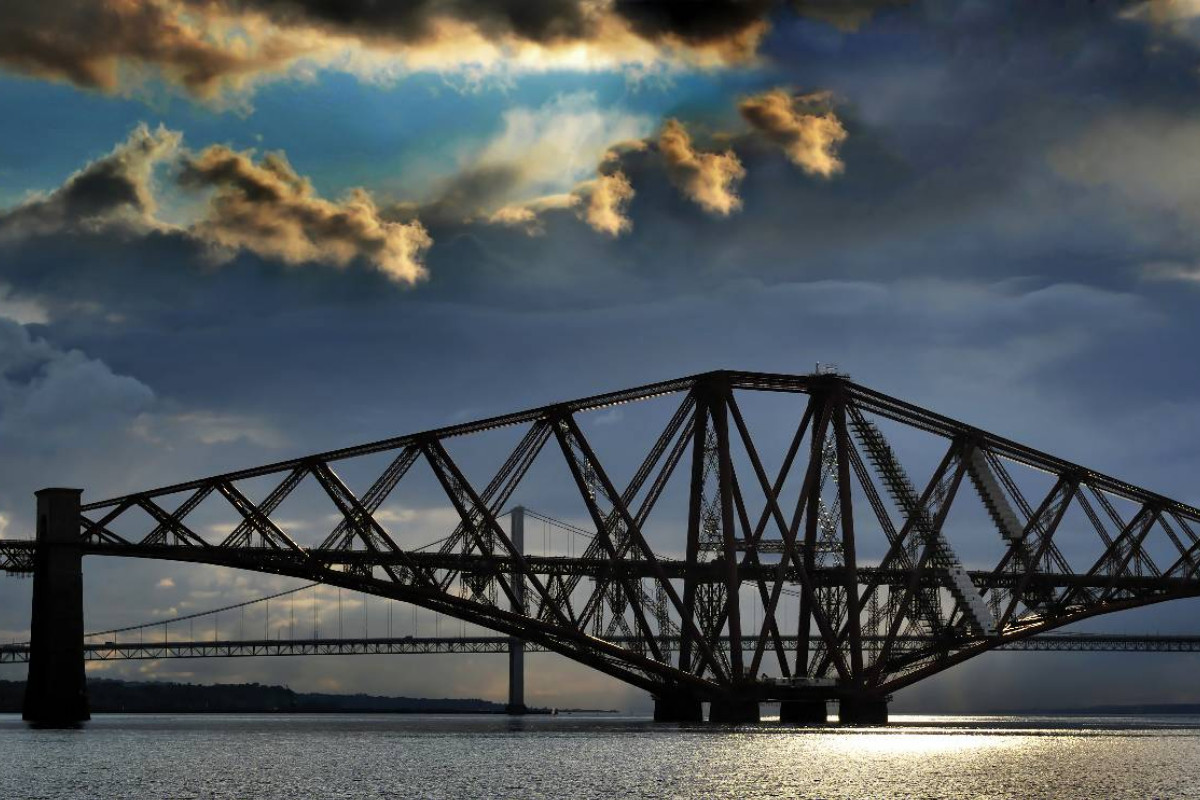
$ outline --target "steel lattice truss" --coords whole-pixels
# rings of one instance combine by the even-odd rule
[[[31,575],[34,570],[34,559],[35,549],[32,542],[15,540],[0,540],[0,572],[24,575]]]
[[[176,559],[292,576],[401,600],[526,640],[658,694],[687,691],[708,698],[737,694],[764,699],[886,694],[985,651],[1097,614],[1200,594],[1200,510],[862,387],[841,376],[715,372],[311,456],[85,505],[80,527],[86,554]],[[585,552],[572,557],[525,554],[515,547],[501,513],[515,501],[534,465],[549,464],[576,492],[594,535]],[[625,484],[605,466],[579,420],[590,411],[656,399],[676,409]],[[432,474],[457,523],[436,551],[402,547],[381,507],[419,463]],[[450,452],[452,441],[508,427],[523,435],[488,482],[472,483]],[[299,545],[276,511],[299,486],[316,484],[337,521],[316,546]],[[785,429],[752,436],[747,396],[763,393],[794,403]],[[357,495],[335,471],[360,458],[389,458],[375,482]],[[931,442],[941,456],[931,474],[904,462],[889,437]],[[190,521],[197,508],[216,502],[236,511],[237,524],[220,538]],[[764,445],[788,442],[780,462],[768,468]],[[246,484],[270,477],[274,487],[252,499]],[[976,555],[985,539],[992,556]]]

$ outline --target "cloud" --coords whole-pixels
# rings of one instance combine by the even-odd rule
[[[767,16],[775,4],[775,0],[709,0],[703,3],[689,2],[685,0],[667,0],[663,2],[645,2],[641,0],[615,0],[614,8],[640,36],[652,41],[679,40],[689,45],[714,47],[725,59],[735,62],[752,58],[759,40],[767,28]]]
[[[112,92],[143,79],[137,71],[152,68],[157,74],[199,96],[211,96],[224,85],[235,84],[260,71],[278,69],[314,48],[314,44],[277,30],[267,30],[253,19],[245,19],[240,31],[235,18],[219,12],[220,3],[177,0],[9,0],[0,19],[0,64],[10,70],[38,77],[68,81],[82,87]]]
[[[521,186],[535,194],[543,194],[553,190],[564,191],[595,170],[595,166],[617,142],[641,139],[652,132],[655,121],[648,115],[631,113],[616,107],[600,107],[594,92],[577,92],[558,96],[539,108],[514,108],[503,113],[501,132],[473,159],[476,163],[486,165],[513,165]]]
[[[1098,120],[1078,135],[1051,150],[1048,161],[1057,173],[1087,191],[1095,213],[1109,217],[1108,229],[1127,229],[1130,240],[1146,243],[1152,251],[1127,255],[1128,261],[1145,264],[1142,276],[1153,279],[1195,280],[1197,254],[1200,248],[1200,172],[1195,165],[1200,162],[1200,117],[1188,113],[1143,111],[1135,113],[1114,113]]]
[[[423,219],[453,222],[476,219],[488,219],[503,224],[526,224],[542,210],[572,207],[579,200],[569,198],[581,183],[589,179],[614,146],[626,141],[638,142],[652,131],[655,123],[649,116],[598,106],[595,94],[588,91],[560,95],[538,108],[516,108],[503,112],[501,130],[487,143],[464,159],[464,166],[443,184],[433,201],[410,208]]]
[[[200,97],[213,97],[226,88],[240,89],[262,79],[317,66],[371,74],[418,70],[473,72],[514,69],[523,71],[710,67],[751,61],[768,26],[767,16],[775,0],[721,0],[701,4],[628,2],[624,0],[459,0],[392,3],[333,3],[315,0],[9,0],[0,21],[0,65],[12,71],[110,92],[128,89],[152,78],[162,79]]]
[[[581,209],[580,218],[596,231],[615,237],[632,229],[632,220],[624,213],[635,192],[629,180],[624,173],[618,170],[610,174],[602,174],[588,184],[583,190],[587,195],[587,202]]]
[[[180,429],[189,431],[190,438],[204,445],[219,445],[238,442],[244,442],[262,449],[280,448],[287,441],[269,423],[254,416],[223,413],[207,410],[192,409],[183,411],[170,412],[164,411],[157,415],[140,417],[134,427],[135,434],[147,441],[165,446]]]
[[[427,276],[420,257],[433,241],[419,221],[405,223],[385,220],[370,195],[363,189],[352,189],[339,203],[317,197],[309,180],[296,173],[282,153],[269,153],[255,163],[250,153],[234,151],[224,146],[212,146],[199,153],[185,156],[179,182],[186,188],[213,191],[206,216],[190,227],[193,234],[219,247],[246,250],[292,264],[317,261],[344,267],[357,258],[363,258],[396,283],[412,285]]]
[[[545,231],[543,215],[548,212],[578,208],[581,198],[577,192],[549,195],[524,203],[508,205],[500,208],[487,217],[487,222],[491,224],[522,229],[530,235],[543,235]]]
[[[46,324],[49,320],[49,311],[43,304],[34,299],[15,296],[10,289],[0,283],[0,319],[7,318],[23,325],[34,324]]]
[[[1174,261],[1152,261],[1141,265],[1141,274],[1144,279],[1154,281],[1173,281],[1196,285],[1200,285],[1200,264]]]
[[[594,92],[561,94],[539,108],[513,108],[503,113],[501,131],[467,158],[465,165],[442,184],[433,200],[425,203],[399,202],[384,209],[383,215],[390,220],[407,221],[419,218],[434,225],[457,227],[480,223],[519,229],[532,236],[546,233],[545,214],[575,210],[575,216],[600,232],[615,236],[632,227],[622,213],[635,191],[624,173],[605,165],[618,163],[622,152],[646,149],[645,137],[654,129],[650,116],[598,106]]]
[[[396,283],[411,285],[427,277],[422,257],[433,241],[418,220],[394,221],[383,217],[370,194],[358,187],[336,202],[317,196],[309,180],[295,171],[282,153],[270,153],[255,162],[252,154],[216,145],[195,153],[181,149],[182,134],[162,127],[153,130],[141,123],[114,151],[84,166],[50,194],[38,195],[13,208],[0,211],[0,244],[66,233],[115,232],[136,237],[156,233],[197,242],[218,256],[231,256],[241,249],[288,264],[318,262],[343,267],[360,258]],[[203,215],[171,226],[155,216],[159,205],[154,184],[154,169],[168,160],[177,173],[175,184],[187,190],[208,195]]]
[[[545,231],[545,214],[558,211],[574,210],[576,218],[584,222],[595,231],[615,237],[632,229],[632,220],[624,213],[635,192],[630,181],[621,170],[608,173],[601,172],[593,179],[580,182],[571,193],[545,196],[526,203],[505,206],[488,217],[487,221],[492,224],[520,228],[530,235],[543,235]]]
[[[737,155],[731,150],[721,153],[700,152],[693,147],[691,136],[677,119],[668,119],[662,128],[658,141],[658,149],[664,159],[672,182],[688,197],[710,213],[721,216],[727,216],[741,207],[741,200],[737,193],[737,185],[746,173]]]
[[[829,95],[824,93],[796,96],[782,89],[775,89],[744,99],[739,105],[739,111],[748,123],[768,139],[781,147],[791,161],[808,173],[828,178],[843,171],[844,165],[837,155],[836,148],[848,137],[845,128],[833,112],[814,113],[810,110],[829,101]]]
[[[54,454],[88,440],[98,447],[110,436],[120,437],[138,415],[150,409],[155,401],[154,393],[149,387],[132,377],[116,374],[104,362],[91,358],[77,350],[64,350],[31,335],[27,328],[9,320],[0,319],[0,443],[8,452],[23,452],[27,460],[35,454]]]
[[[814,19],[829,23],[842,32],[856,32],[882,8],[907,6],[912,0],[792,0],[792,5],[799,14]]]
[[[140,123],[125,141],[119,144],[108,154],[90,163],[69,177],[61,187],[46,195],[36,196],[11,210],[0,212],[0,240],[67,230],[89,230],[114,224],[142,230],[158,226],[153,217],[157,207],[151,184],[151,177],[155,166],[176,152],[181,140],[181,134],[161,127],[153,130]]]

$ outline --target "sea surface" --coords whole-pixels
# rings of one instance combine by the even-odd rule
[[[773,722],[735,727],[658,725],[636,718],[567,716],[526,718],[366,715],[101,715],[78,731],[31,730],[14,715],[0,715],[0,798],[286,798],[290,800],[329,798],[696,798],[1039,798],[1099,800],[1200,797],[1200,717],[1014,717],[899,716],[888,728],[794,728]]]

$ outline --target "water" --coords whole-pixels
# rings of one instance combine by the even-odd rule
[[[1200,717],[1037,718],[1033,717],[901,717],[887,729],[795,729],[772,723],[734,728],[663,726],[628,718],[596,717],[537,718],[320,715],[238,716],[103,715],[78,731],[34,731],[14,716],[0,714],[0,798],[305,798],[768,798],[1041,798],[1097,800],[1200,797]]]

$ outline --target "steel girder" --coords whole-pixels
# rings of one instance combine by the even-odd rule
[[[976,655],[1097,614],[1200,594],[1200,510],[855,384],[842,376],[714,372],[286,461],[87,504],[80,522],[85,553],[171,559],[294,576],[410,602],[545,647],[655,693],[690,692],[703,696],[780,696],[784,685],[813,693],[880,696]],[[573,487],[590,522],[591,541],[580,558],[519,553],[501,522],[501,512],[549,451],[558,451],[556,472]],[[577,419],[588,411],[674,395],[679,405],[622,490]],[[419,462],[429,468],[457,522],[436,551],[403,547],[380,509]],[[756,392],[799,396],[781,464],[772,472],[738,400]],[[450,452],[451,441],[514,425],[526,431],[488,482],[477,488]],[[319,486],[337,521],[319,545],[300,545],[277,517],[281,505],[302,484]],[[907,461],[889,442],[888,428],[906,438],[919,435],[940,448],[941,458],[929,479],[914,484]],[[359,497],[334,468],[376,454],[390,454],[385,470]],[[232,508],[238,523],[217,542],[188,521],[214,501]],[[0,570],[28,565],[27,544],[0,543]],[[686,507],[664,512],[659,503],[677,472]],[[982,562],[971,541],[955,541],[962,528],[975,539],[990,537],[994,557]],[[246,484],[270,476],[277,483],[256,502]],[[960,510],[973,504],[986,526],[958,524]],[[1096,544],[1097,553],[1080,560],[1080,529]],[[1034,488],[1024,473],[1048,474],[1050,485]],[[149,518],[149,528],[130,536],[129,519]],[[1075,538],[1063,545],[1064,519]]]

